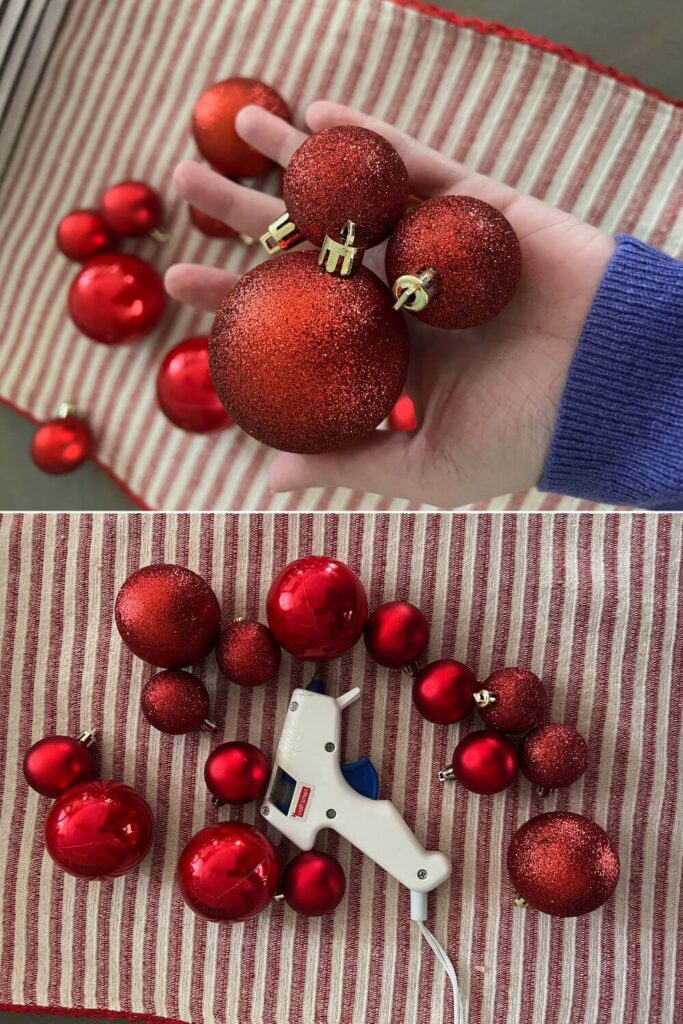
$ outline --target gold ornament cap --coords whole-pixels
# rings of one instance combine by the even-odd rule
[[[497,698],[496,694],[484,688],[474,693],[474,698],[475,702],[479,708],[484,708],[497,702]]]
[[[303,233],[298,230],[290,218],[290,214],[286,211],[268,226],[268,230],[260,237],[260,241],[266,252],[271,255],[279,250],[287,250],[301,243],[304,239]]]
[[[396,302],[393,309],[399,310],[403,308],[410,312],[419,312],[425,308],[433,297],[441,291],[441,280],[437,272],[432,268],[425,268],[414,274],[405,274],[396,279],[392,290]]]
[[[329,273],[344,278],[352,276],[362,262],[366,247],[356,244],[356,224],[349,220],[340,231],[341,241],[337,241],[327,234],[321,247],[318,262],[319,266]]]

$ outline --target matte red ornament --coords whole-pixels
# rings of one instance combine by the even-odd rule
[[[84,782],[70,788],[58,798],[51,808],[45,823],[45,843],[48,852],[57,865],[68,873],[89,880],[115,878],[129,871],[141,862],[150,848],[154,832],[154,818],[148,803],[133,789],[126,785],[112,781]]]
[[[420,671],[414,680],[412,694],[416,709],[430,722],[447,725],[461,720],[469,714],[474,706],[474,692],[477,687],[476,677],[465,664],[449,658],[433,661]]]
[[[23,762],[23,770],[27,783],[41,795],[51,798],[58,797],[70,787],[78,783],[94,778],[97,773],[96,761],[90,748],[95,741],[95,734],[93,730],[82,733],[78,738],[59,735],[46,737],[33,744],[25,755]]]
[[[220,670],[231,681],[246,687],[262,685],[276,676],[280,666],[281,650],[270,629],[259,622],[238,619],[225,627],[220,636],[216,650],[216,659]]]
[[[182,429],[196,433],[205,433],[226,428],[233,423],[218,397],[213,386],[209,369],[208,348],[208,336],[196,336],[181,341],[168,352],[158,370],[156,385],[157,397],[160,407],[170,421]]]
[[[579,814],[555,811],[534,816],[517,830],[508,847],[507,868],[515,890],[521,899],[537,910],[557,917],[572,917],[592,912],[604,904],[613,893],[619,878],[620,866],[617,848],[605,831],[594,822]]]
[[[489,728],[468,734],[456,746],[453,756],[452,767],[438,774],[441,781],[454,778],[470,791],[478,794],[489,795],[502,791],[514,781],[518,766],[518,756],[516,746],[504,735]]]
[[[281,889],[285,900],[297,913],[310,917],[320,916],[333,912],[343,899],[346,887],[346,879],[342,867],[335,858],[323,852],[312,850],[297,855],[288,863],[283,872]]]
[[[286,103],[274,89],[262,82],[252,78],[234,77],[214,83],[205,90],[196,103],[193,112],[192,127],[196,143],[202,155],[218,172],[233,178],[264,176],[275,165],[272,161],[249,145],[236,133],[235,120],[240,110],[249,105],[259,106],[290,123],[291,113]]]
[[[75,413],[68,412],[40,425],[33,436],[31,444],[31,457],[35,465],[44,472],[54,475],[62,475],[73,471],[86,461],[92,451],[93,443],[92,433],[86,421]]]
[[[277,888],[280,871],[275,848],[266,835],[250,825],[236,822],[227,822],[203,829],[190,839],[180,856],[177,872],[177,880],[183,899],[193,912],[212,921],[243,921],[254,916],[264,909],[273,897]]]
[[[524,775],[544,791],[569,786],[583,775],[588,765],[588,746],[583,736],[571,726],[560,723],[547,723],[536,728],[525,737],[520,748],[520,766]]]
[[[86,261],[102,253],[116,249],[118,242],[101,213],[93,209],[77,209],[62,217],[57,229],[57,244],[62,253],[70,259],[80,262]]]
[[[189,213],[192,223],[204,234],[210,237],[221,238],[231,238],[238,237],[238,232],[222,221],[209,215],[195,206],[189,205]]]
[[[103,218],[113,232],[121,236],[143,236],[162,228],[163,218],[163,204],[159,193],[145,181],[127,180],[110,187],[103,195],[101,205]]]
[[[291,562],[280,571],[271,584],[267,599],[267,614],[270,627],[278,643],[293,656],[305,660],[319,661],[339,657],[353,646],[361,636],[367,620],[367,600],[364,588],[358,576],[345,564],[327,556],[309,555]]]
[[[524,732],[536,726],[545,716],[549,703],[549,693],[544,683],[533,672],[516,668],[504,668],[492,673],[475,693],[475,697],[480,715],[487,726],[506,732],[515,733]]]
[[[72,282],[68,297],[68,311],[74,323],[88,338],[107,345],[119,345],[138,341],[152,330],[159,322],[164,312],[165,294],[161,278],[150,264],[133,255],[111,253],[96,257],[85,264]]]
[[[217,746],[208,757],[204,769],[204,776],[207,787],[212,794],[214,806],[220,806],[224,804],[241,805],[261,798],[267,787],[269,779],[269,765],[266,757],[258,747],[247,742],[239,741],[230,741]]]
[[[388,421],[388,425],[391,430],[399,432],[412,431],[417,429],[417,421],[414,403],[408,395],[404,393],[400,396],[389,414]]]
[[[213,324],[209,346],[211,374],[217,392],[229,413],[246,432],[270,447],[302,453],[326,451],[345,447],[368,435],[388,415],[403,387],[408,367],[408,338],[403,318],[393,309],[391,295],[377,276],[362,267],[349,279],[321,272],[315,252],[288,252],[249,271],[223,300]]]
[[[417,607],[406,601],[392,601],[382,605],[373,611],[368,620],[365,630],[365,645],[371,657],[381,665],[391,668],[399,668],[413,664],[423,654],[429,639],[429,625],[425,616]]]
[[[115,607],[116,624],[124,642],[132,652],[152,665],[171,668],[194,664],[206,656],[215,645],[220,627],[220,607],[212,590],[200,576],[185,567],[172,564],[158,563],[141,568],[128,577],[117,595]]]
[[[209,714],[210,699],[205,686],[197,676],[180,669],[167,669],[153,676],[144,686],[141,693],[141,708],[145,717],[153,727],[166,734],[177,735],[189,733],[199,729],[208,732],[215,732],[216,726]]]

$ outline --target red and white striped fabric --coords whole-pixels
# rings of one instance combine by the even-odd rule
[[[190,224],[169,183],[177,159],[196,154],[189,130],[192,105],[207,82],[238,73],[265,79],[282,91],[300,124],[307,104],[324,96],[378,115],[452,156],[608,229],[629,231],[675,255],[683,245],[680,169],[683,164],[683,112],[679,106],[556,48],[496,26],[463,22],[434,8],[387,0],[123,0],[114,3],[71,1],[9,166],[1,201],[0,312],[4,338],[2,400],[36,419],[48,418],[67,397],[86,409],[98,439],[98,461],[147,506],[168,509],[405,509],[409,504],[341,490],[273,496],[265,474],[271,453],[236,429],[215,438],[190,436],[171,426],[156,407],[154,373],[165,351],[183,337],[208,329],[210,319],[172,304],[157,334],[136,347],[111,350],[84,339],[65,315],[66,294],[74,269],[55,249],[54,233],[59,217],[73,207],[93,204],[108,184],[132,176],[152,181],[166,196],[174,239],[163,251],[148,241],[135,248],[163,268],[176,260],[214,263],[242,272],[256,256],[236,244],[204,239]],[[580,504],[534,493],[498,499],[490,507],[573,508]]]
[[[436,771],[449,761],[458,736],[478,727],[476,717],[450,729],[427,725],[414,710],[406,676],[379,669],[366,657],[363,645],[328,668],[331,693],[361,684],[364,696],[347,714],[344,759],[369,753],[380,774],[383,795],[393,800],[424,843],[452,857],[453,877],[431,899],[431,926],[456,963],[470,1021],[520,1024],[668,1024],[681,1017],[683,966],[674,949],[683,924],[681,758],[683,691],[683,517],[678,515],[536,516],[131,515],[127,516],[5,516],[0,524],[2,666],[0,700],[2,791],[0,1004],[172,1019],[207,1024],[426,1024],[450,1019],[449,985],[409,919],[408,892],[342,841],[327,839],[347,874],[349,894],[333,917],[307,921],[279,904],[243,926],[209,926],[185,909],[172,881],[179,851],[191,834],[216,818],[203,783],[202,766],[213,740],[204,734],[172,738],[151,730],[139,712],[139,688],[151,669],[129,655],[112,624],[117,589],[132,570],[156,560],[175,560],[203,574],[216,589],[226,619],[237,613],[263,616],[267,589],[277,568],[309,551],[338,555],[360,572],[372,605],[401,595],[420,605],[432,624],[429,657],[456,656],[483,677],[492,669],[515,663],[536,670],[552,688],[552,718],[576,725],[590,742],[590,769],[578,784],[543,801],[524,779],[496,798],[481,798],[436,782]],[[113,883],[82,883],[59,872],[44,852],[41,829],[48,805],[24,783],[19,762],[30,743],[49,732],[74,733],[93,724],[101,733],[102,773],[136,786],[151,802],[158,822],[155,846],[139,871]],[[555,807],[585,813],[604,826],[619,845],[623,873],[614,898],[600,912],[564,921],[514,908],[503,863],[508,839],[533,814]],[[248,691],[218,680],[212,656],[199,671],[214,695],[220,737],[250,739],[272,755],[292,687],[311,673],[285,657],[278,684]],[[244,809],[244,820],[256,821],[254,806]]]

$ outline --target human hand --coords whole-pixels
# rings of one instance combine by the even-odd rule
[[[320,100],[309,107],[305,119],[313,132],[341,124],[358,124],[386,137],[400,154],[408,170],[413,195],[421,199],[454,192],[489,202],[506,216],[521,240],[522,278],[512,301],[496,318],[476,328],[463,331],[442,331],[405,315],[411,338],[410,368],[406,389],[416,407],[418,429],[410,434],[379,430],[359,444],[344,450],[314,455],[278,454],[269,468],[272,490],[285,491],[314,486],[344,486],[449,508],[533,487],[541,477],[570,363],[585,319],[614,246],[612,237],[546,204],[455,163],[386,124],[345,107]],[[185,199],[244,234],[258,237],[284,209],[282,200],[231,181],[193,161],[184,161],[175,169],[174,182]],[[237,118],[237,131],[250,144],[285,167],[306,136],[289,124],[257,107],[246,107]],[[237,279],[224,271],[179,263],[167,271],[166,288],[176,299],[213,311]],[[384,279],[384,244],[368,252],[364,263]]]

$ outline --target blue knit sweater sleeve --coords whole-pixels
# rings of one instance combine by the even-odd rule
[[[569,372],[540,489],[597,501],[656,509],[683,509],[683,264],[627,235],[618,235],[617,247],[604,275],[587,318]]]

